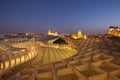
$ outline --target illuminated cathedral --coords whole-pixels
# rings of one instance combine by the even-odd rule
[[[60,35],[56,32],[52,32],[49,28],[48,33],[48,35],[57,36],[58,36]]]
[[[84,38],[82,39],[87,39],[87,37],[84,33],[83,35],[81,30],[78,30],[77,36],[76,34],[72,34],[71,37],[73,39],[79,39]]]
[[[120,37],[120,28],[115,26],[110,26],[110,27],[107,32],[109,34],[115,36]]]

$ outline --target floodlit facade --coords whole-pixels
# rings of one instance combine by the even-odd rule
[[[107,32],[109,34],[115,36],[120,37],[120,28],[115,26],[110,26]]]
[[[87,36],[85,34],[83,35],[81,30],[78,30],[77,36],[76,34],[72,34],[71,37],[73,39],[79,39],[84,38],[82,39],[87,39]]]
[[[30,36],[32,36],[36,34],[33,32],[28,32],[26,33],[25,34],[25,35]]]
[[[48,35],[57,36],[58,36],[60,35],[56,32],[52,32],[49,28],[48,33]]]

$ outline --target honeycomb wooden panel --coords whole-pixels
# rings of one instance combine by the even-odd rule
[[[35,80],[120,80],[120,58],[119,60],[120,55],[119,48],[115,46],[115,44],[110,39],[96,38],[91,38],[87,40],[77,40],[76,42],[74,41],[77,45],[78,47],[78,53],[76,54],[75,55],[74,50],[70,50],[66,51],[66,49],[62,49],[47,47],[42,48],[42,50],[40,54],[36,56],[31,65],[20,73],[23,73],[17,78],[24,80],[24,79],[28,79],[29,80],[27,76],[29,74],[31,74],[33,78],[30,79]],[[73,55],[75,56],[72,56]]]

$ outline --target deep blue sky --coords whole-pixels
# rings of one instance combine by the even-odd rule
[[[29,32],[29,31],[42,33],[46,33],[49,28],[54,31],[66,33],[72,33],[77,31],[77,29],[81,29],[84,33],[101,33],[106,32],[106,30],[110,24],[111,25],[120,26],[120,0],[0,0],[0,32]]]

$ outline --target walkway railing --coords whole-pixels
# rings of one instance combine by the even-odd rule
[[[29,49],[31,50],[26,49],[20,50],[22,51],[18,51],[10,52],[11,51],[0,53],[0,75],[1,75],[5,72],[12,68],[13,68],[19,64],[23,63],[34,58],[38,53],[38,48],[33,48],[35,49]]]

